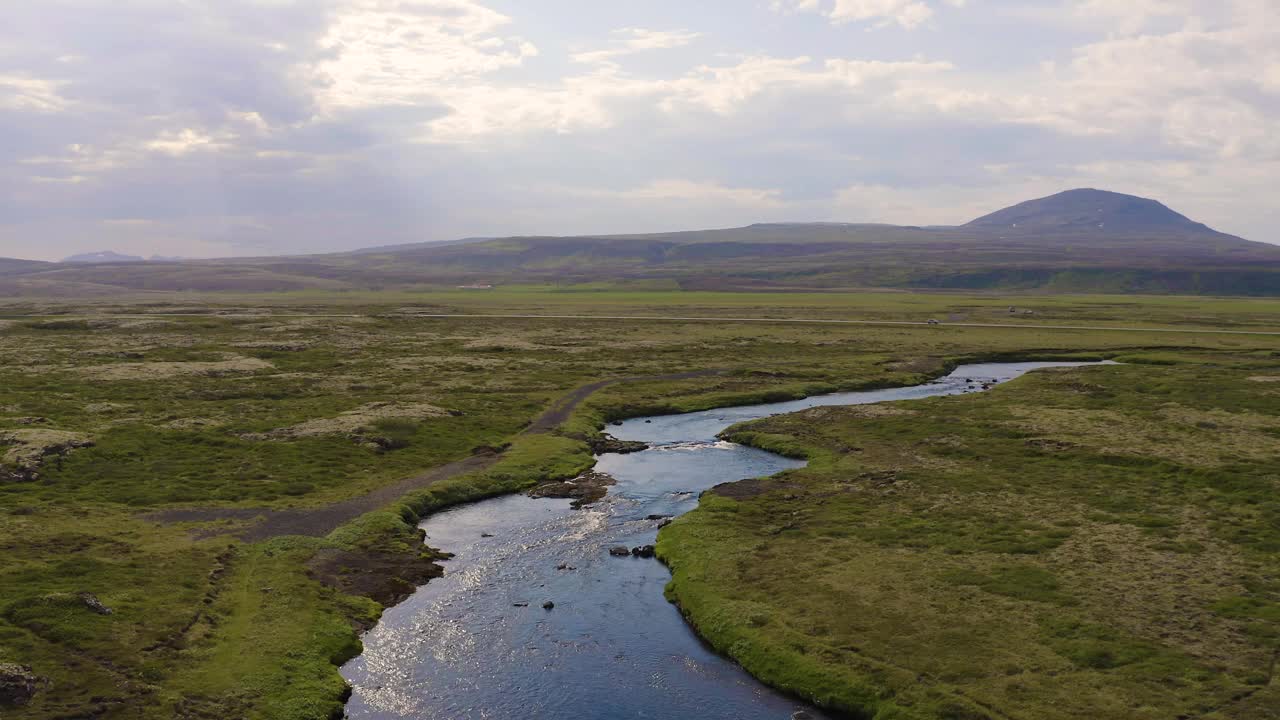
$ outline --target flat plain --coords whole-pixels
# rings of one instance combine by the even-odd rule
[[[863,417],[853,410],[823,410],[767,421],[739,439],[812,458],[809,468],[758,486],[759,492],[717,495],[662,533],[661,550],[677,571],[671,593],[704,635],[764,679],[831,704],[882,717],[1048,717],[1070,699],[1099,717],[1270,717],[1277,629],[1276,453],[1280,336],[1209,331],[1278,332],[1279,300],[1121,296],[975,296],[899,293],[709,293],[581,287],[571,292],[533,286],[513,289],[235,295],[152,294],[91,303],[12,301],[0,308],[0,662],[29,667],[35,693],[5,717],[323,718],[340,716],[345,687],[335,667],[359,650],[358,634],[381,610],[439,571],[436,553],[421,544],[415,520],[433,509],[578,474],[592,464],[588,443],[610,419],[926,381],[962,361],[1004,359],[1117,359],[1125,366],[1035,375],[986,395],[914,404],[901,415]],[[586,396],[552,428],[535,423],[585,385],[623,378]],[[940,322],[940,326],[750,322],[734,318]],[[390,487],[406,493],[350,517],[325,514],[337,505],[384,497]],[[261,532],[283,513],[306,519],[299,532]],[[830,621],[830,608],[852,603],[859,621]],[[477,317],[515,314],[595,316],[574,319]],[[960,323],[1098,328],[961,327]],[[463,465],[445,478],[428,472],[451,462]]]

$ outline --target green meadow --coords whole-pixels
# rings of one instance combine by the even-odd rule
[[[677,571],[671,592],[701,633],[764,679],[828,703],[898,717],[1062,717],[1045,708],[1077,708],[1100,717],[1260,717],[1277,705],[1266,661],[1276,644],[1275,415],[1280,372],[1280,336],[1198,333],[1196,328],[1277,331],[1278,301],[1171,297],[685,293],[664,289],[530,287],[494,291],[156,296],[82,304],[9,302],[0,312],[0,662],[28,667],[40,683],[29,703],[0,709],[5,718],[327,718],[340,716],[345,689],[336,667],[359,651],[358,634],[390,603],[440,570],[415,529],[418,518],[438,508],[576,475],[592,464],[586,441],[613,419],[924,381],[967,359],[1115,358],[1127,365],[1031,376],[988,395],[917,403],[901,414],[803,413],[740,430],[738,439],[812,458],[811,465],[740,497],[716,496],[662,533],[660,550]],[[492,464],[406,493],[324,534],[240,540],[266,514],[319,512],[477,453],[494,455]],[[432,313],[945,321],[937,327],[641,319],[431,318]],[[523,432],[543,413],[584,384],[623,378],[592,395],[549,434]],[[644,379],[704,369],[718,374],[679,380]],[[957,327],[945,322],[1020,324],[1042,327]],[[1042,326],[1069,324],[1112,329],[1062,330]],[[112,612],[95,612],[86,592]]]

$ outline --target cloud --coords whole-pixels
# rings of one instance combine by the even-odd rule
[[[442,87],[453,87],[492,72],[519,66],[539,53],[535,45],[518,36],[498,33],[512,22],[508,17],[470,0],[351,0],[339,7],[319,45],[331,56],[316,68],[328,83],[320,97],[329,107],[355,107],[392,104],[415,104],[429,99]]]
[[[709,202],[727,204],[749,208],[775,208],[783,206],[782,190],[734,187],[730,187],[714,182],[704,182],[682,179],[657,180],[640,187],[618,191],[582,191],[585,195],[606,196],[624,200],[639,201],[668,201],[698,203]]]
[[[318,251],[473,235],[641,231],[788,219],[959,222],[1003,204],[1081,184],[1153,195],[1204,221],[1257,239],[1277,239],[1273,191],[1280,181],[1280,33],[1273,0],[1042,0],[1037,3],[965,3],[939,0],[782,0],[760,7],[715,0],[665,11],[603,4],[585,13],[487,0],[129,0],[46,0],[0,5],[0,166],[0,255],[60,256],[107,247],[136,254],[201,255]]]
[[[594,64],[610,62],[616,58],[651,50],[668,49],[683,47],[702,37],[702,33],[692,32],[686,30],[672,31],[659,31],[636,28],[624,28],[612,32],[616,42],[615,46],[607,49],[575,52],[570,57],[575,63]]]
[[[933,18],[935,13],[933,5],[923,0],[833,0],[829,3],[824,0],[773,0],[771,6],[775,11],[784,13],[811,12],[822,14],[835,24],[862,23],[871,23],[873,27],[880,28],[896,25],[909,30],[919,27]],[[946,4],[955,7],[965,7],[965,0],[946,0]]]
[[[70,103],[58,93],[58,84],[52,80],[11,75],[0,75],[0,108],[20,111],[55,112],[65,109]]]

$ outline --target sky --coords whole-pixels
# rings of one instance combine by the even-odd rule
[[[1280,243],[1280,23],[1276,0],[652,0],[641,3],[552,0],[42,0],[0,3],[0,256],[50,260],[105,249],[140,255],[200,257],[291,254],[480,236],[650,232],[794,220],[956,225],[1009,204],[1075,187],[1094,187],[1153,197],[1215,228],[1256,240]]]

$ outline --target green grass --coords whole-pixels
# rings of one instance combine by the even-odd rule
[[[978,513],[952,503],[890,514],[837,502],[786,510],[841,519],[811,537],[766,507],[757,513],[727,499],[708,499],[706,513],[756,523],[743,548],[776,542],[856,543],[873,557],[909,558],[922,551],[955,560],[975,584],[936,583],[998,603],[1026,602],[1043,611],[1090,608],[1067,572],[1047,567],[1059,586],[1035,585],[1048,600],[1018,599],[1016,569],[1041,562],[1093,526],[1131,529],[1145,549],[1203,563],[1217,557],[1222,542],[1263,559],[1276,548],[1270,473],[1255,457],[1264,440],[1280,441],[1280,423],[1264,423],[1274,384],[1236,382],[1240,375],[1274,376],[1280,338],[1079,331],[493,319],[424,320],[404,316],[401,310],[751,316],[760,315],[912,319],[953,313],[975,321],[1007,318],[1007,298],[906,294],[746,294],[516,287],[494,293],[436,292],[167,298],[151,304],[34,304],[9,309],[19,322],[0,325],[0,429],[45,428],[85,433],[96,444],[44,463],[39,483],[0,483],[0,661],[28,664],[56,686],[15,717],[49,718],[97,713],[101,718],[238,717],[282,719],[329,717],[342,693],[333,662],[355,651],[353,624],[370,623],[381,607],[307,577],[308,562],[326,552],[381,553],[411,565],[431,561],[415,529],[419,517],[442,507],[529,488],[544,478],[573,476],[591,464],[583,440],[613,418],[798,397],[818,392],[920,382],[965,359],[1135,356],[1177,362],[1135,368],[1130,404],[1147,408],[1134,425],[1161,428],[1160,406],[1174,400],[1185,412],[1165,443],[1181,455],[1150,459],[1107,453],[1028,451],[1026,419],[994,406],[987,427],[950,423],[947,433],[992,443],[920,446],[939,462],[980,465],[1015,458],[1029,477],[1052,480],[1083,506],[1072,526],[999,503],[983,503]],[[513,445],[491,470],[439,484],[350,523],[324,539],[283,538],[252,546],[217,533],[244,524],[230,521],[167,526],[144,519],[149,512],[179,507],[310,508],[354,497],[489,446]],[[1266,326],[1275,316],[1272,301],[1037,296],[1035,321]],[[890,417],[831,444],[804,423],[754,433],[751,442],[811,459],[813,471],[849,461],[848,448],[927,440],[939,433]],[[759,658],[788,658],[773,670],[798,690],[824,671],[826,654],[857,655],[843,645],[801,654],[808,632],[826,621],[813,608],[803,623],[762,639],[747,627],[725,645],[763,643]],[[725,370],[712,378],[615,384],[593,396],[555,435],[521,436],[527,423],[573,388],[604,378],[657,375],[705,369]],[[373,419],[359,432],[288,438],[270,433],[382,403],[424,403],[447,410],[447,416]],[[1241,587],[1204,600],[1204,612],[1259,638],[1269,633],[1271,594]],[[893,664],[859,660],[858,668],[822,679],[823,692],[848,704],[881,697]],[[1044,397],[1071,398],[1071,411],[1107,410],[1123,393],[1092,378],[1056,377]],[[196,374],[166,363],[222,363],[239,357],[270,364]],[[136,313],[263,310],[281,315],[129,318]],[[741,616],[780,628],[786,615],[745,599]],[[1206,510],[1190,520],[1162,498],[1174,491],[1190,493]],[[67,599],[91,591],[115,612],[99,617]],[[979,472],[956,492],[992,492],[1001,485]],[[1251,409],[1247,428],[1216,412],[1219,407]],[[873,571],[888,582],[916,571],[884,564]],[[1070,459],[1098,477],[1056,472],[1054,463]],[[1029,620],[1020,627],[1027,643],[1047,632]],[[1130,482],[1155,467],[1157,481],[1146,488]],[[943,468],[899,473],[920,483]],[[940,643],[964,645],[964,624]],[[945,692],[926,701],[944,709],[954,700]],[[314,318],[314,314],[355,313],[355,318]],[[1187,466],[1188,453],[1206,464]]]
[[[983,395],[903,403],[898,414],[870,416],[860,408],[820,408],[734,427],[729,438],[810,458],[808,468],[780,474],[754,494],[735,499],[713,496],[661,533],[658,548],[675,573],[667,592],[705,638],[771,683],[834,707],[882,717],[1167,718],[1171,717],[1268,718],[1280,702],[1270,678],[1279,635],[1280,508],[1274,480],[1280,473],[1280,440],[1266,431],[1280,414],[1280,395],[1254,379],[1280,371],[1278,359],[1222,353],[1203,364],[1180,352],[1175,363],[1038,372]],[[858,692],[835,692],[844,683]]]

